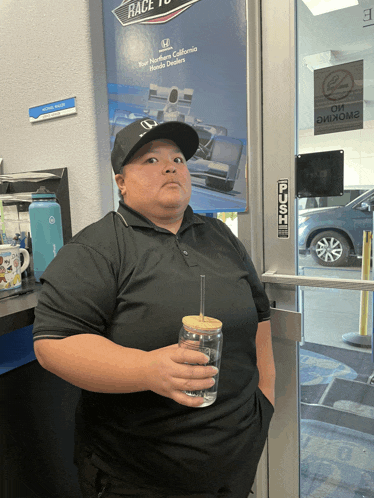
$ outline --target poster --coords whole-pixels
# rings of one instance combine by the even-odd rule
[[[188,162],[192,183],[192,194],[190,204],[194,211],[200,213],[241,212],[246,210],[247,114],[247,82],[246,49],[247,29],[245,0],[123,0],[104,0],[103,9],[111,146],[118,131],[138,118],[150,117],[159,122],[181,121],[193,126],[199,135],[200,143],[197,153]]]

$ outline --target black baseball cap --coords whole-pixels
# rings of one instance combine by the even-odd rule
[[[112,166],[115,174],[120,173],[123,167],[140,148],[151,141],[161,139],[168,139],[174,142],[179,148],[183,154],[186,160],[190,159],[197,150],[199,143],[199,138],[194,128],[184,123],[175,121],[166,122],[161,124],[150,118],[145,118],[137,120],[125,127],[116,134],[114,145],[111,155]]]

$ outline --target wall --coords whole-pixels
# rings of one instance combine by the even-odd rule
[[[64,167],[68,167],[70,198],[73,234],[113,209],[113,195],[109,135],[104,48],[101,0],[79,0],[49,1],[31,0],[20,2],[1,0],[0,5],[1,26],[0,35],[0,53],[1,67],[0,90],[0,155],[3,159],[2,174]],[[28,111],[30,107],[48,103],[76,96],[77,114],[33,124],[29,122]]]

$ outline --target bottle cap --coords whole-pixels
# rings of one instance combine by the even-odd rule
[[[210,317],[205,316],[204,321],[200,320],[200,315],[195,316],[193,315],[191,316],[186,316],[182,318],[182,323],[187,327],[192,328],[196,330],[211,331],[216,330],[222,328],[222,323],[220,320]]]
[[[52,192],[49,191],[45,186],[41,186],[36,192],[32,193],[32,199],[42,199],[49,198],[54,199],[56,198],[56,194]]]

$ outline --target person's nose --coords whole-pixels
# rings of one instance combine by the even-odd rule
[[[177,170],[175,162],[167,161],[164,167],[164,174],[171,173],[176,173]]]

